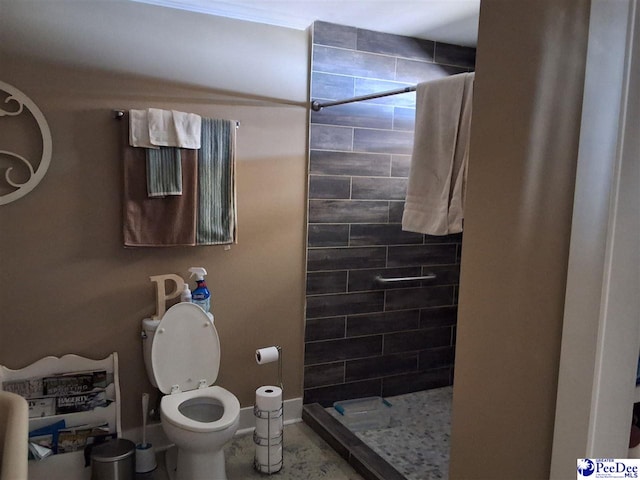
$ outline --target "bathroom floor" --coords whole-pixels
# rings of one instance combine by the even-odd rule
[[[226,467],[228,480],[260,479],[273,478],[279,480],[297,480],[301,479],[310,480],[362,480],[362,477],[355,472],[352,467],[304,423],[300,422],[285,426],[284,433],[284,465],[281,471],[270,476],[253,470],[253,463],[255,448],[252,435],[245,435],[234,438],[225,449]],[[164,454],[160,453],[158,460],[158,467],[155,471],[148,474],[136,474],[136,480],[170,480],[164,465]]]
[[[392,405],[392,415],[389,427],[385,428],[353,432],[357,436],[380,456],[391,464],[409,480],[448,479],[449,450],[450,446],[452,387],[435,389],[386,398]],[[332,408],[327,408],[328,413],[339,419],[340,415]]]

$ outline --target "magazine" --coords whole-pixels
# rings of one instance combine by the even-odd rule
[[[43,394],[46,396],[57,396],[77,394],[91,391],[97,388],[106,388],[107,376],[106,371],[96,371],[94,372],[76,373],[46,377],[42,378],[43,386]]]
[[[98,407],[106,407],[109,402],[106,397],[106,393],[103,389],[102,391],[92,392],[75,395],[71,395],[56,397],[56,414],[63,414],[87,411],[92,410]]]
[[[29,418],[34,418],[55,415],[56,411],[56,399],[52,397],[47,398],[35,398],[27,400],[28,404]]]
[[[89,439],[109,435],[109,431],[108,424],[104,423],[105,424],[93,425],[83,425],[59,430],[58,438],[57,453],[66,453],[84,449],[85,446],[89,443],[93,443],[93,441],[89,442]]]

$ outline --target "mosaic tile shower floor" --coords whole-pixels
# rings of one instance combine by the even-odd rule
[[[441,388],[385,398],[392,404],[392,415],[389,427],[353,432],[379,455],[390,463],[409,480],[448,479],[449,450],[450,446],[452,387]],[[326,410],[337,418],[341,417],[332,407]]]

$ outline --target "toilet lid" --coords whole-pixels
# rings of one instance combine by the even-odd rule
[[[211,320],[200,307],[192,303],[182,302],[171,307],[162,318],[155,333],[151,349],[151,358],[154,375],[160,391],[166,394],[171,393],[172,387],[177,385],[183,392],[195,389],[199,387],[200,380],[205,380],[207,386],[212,385],[217,378],[220,361],[220,350],[218,334]]]

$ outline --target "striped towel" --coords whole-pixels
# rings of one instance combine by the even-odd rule
[[[163,147],[155,149],[146,149],[146,157],[147,189],[149,198],[161,197],[173,195],[182,195],[182,182],[181,153],[178,148],[168,147]]]
[[[235,121],[202,118],[201,133],[201,147],[198,158],[198,209],[196,239],[196,245],[208,245],[236,243],[236,220],[235,155],[235,138],[236,132]]]

